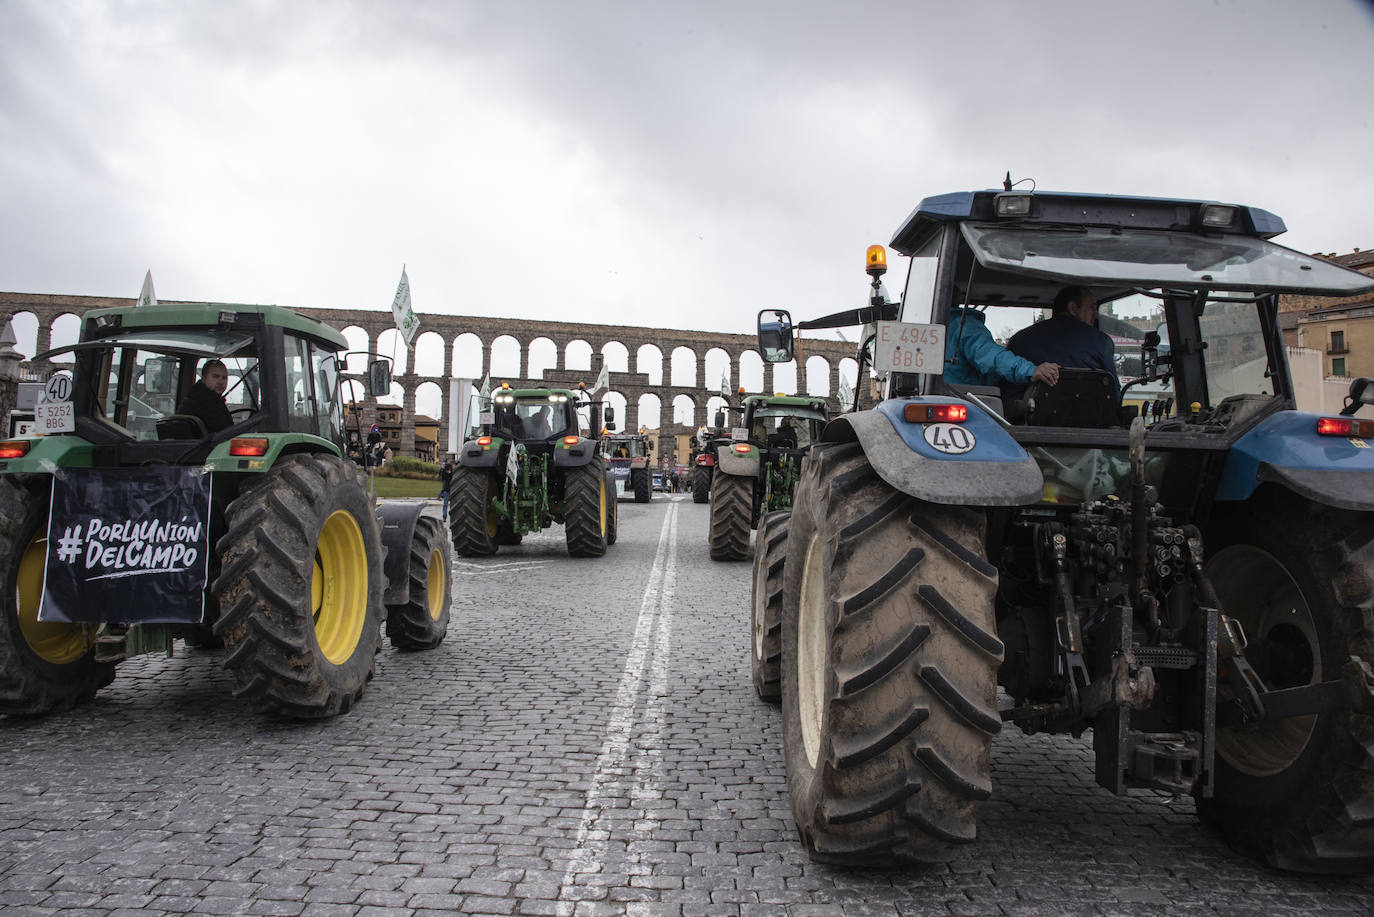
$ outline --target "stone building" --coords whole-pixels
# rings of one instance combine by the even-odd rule
[[[1280,316],[1285,342],[1290,346],[1316,350],[1323,353],[1323,375],[1346,379],[1374,375],[1374,295],[1354,297],[1310,297],[1284,296],[1280,303]],[[1332,262],[1374,276],[1374,252],[1355,250],[1346,254],[1316,255]]]

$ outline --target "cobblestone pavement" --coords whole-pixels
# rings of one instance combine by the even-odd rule
[[[978,841],[948,865],[896,872],[847,872],[809,863],[796,841],[784,786],[778,711],[754,698],[746,653],[749,564],[717,564],[706,559],[707,506],[660,493],[648,506],[621,501],[620,542],[601,560],[570,560],[559,527],[490,558],[456,561],[454,615],[446,643],[431,653],[381,652],[378,677],[355,710],[330,722],[305,724],[258,719],[233,699],[214,652],[132,660],[90,706],[40,721],[0,720],[0,910],[7,914],[246,914],[753,915],[1370,914],[1374,909],[1374,878],[1308,878],[1274,873],[1238,855],[1196,821],[1191,801],[1144,794],[1115,798],[1093,784],[1090,741],[1004,733],[994,745],[994,796],[982,809]]]

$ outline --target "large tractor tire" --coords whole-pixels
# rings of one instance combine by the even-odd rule
[[[717,472],[713,482],[710,502],[709,551],[711,559],[723,561],[736,561],[748,559],[749,554],[749,544],[752,525],[754,479]]]
[[[1208,534],[1207,573],[1217,593],[1222,612],[1240,621],[1248,638],[1247,659],[1270,690],[1341,680],[1347,666],[1368,666],[1374,659],[1374,515],[1314,506],[1286,492],[1271,490],[1257,495],[1248,507],[1219,514]],[[1295,717],[1244,727],[1217,730],[1214,798],[1197,800],[1199,816],[1219,828],[1233,845],[1281,869],[1312,873],[1362,873],[1374,866],[1374,716],[1366,708]]]
[[[0,713],[14,715],[37,715],[67,710],[90,699],[114,678],[114,665],[94,661],[94,629],[88,637],[81,625],[40,622],[38,617],[45,572],[50,479],[38,478],[22,483],[8,476],[0,478],[0,587],[4,588],[0,604]]]
[[[929,504],[894,490],[877,476],[857,443],[816,447],[805,462],[792,516],[784,574],[782,683],[784,746],[788,789],[799,834],[813,860],[858,866],[944,861],[975,837],[977,804],[991,795],[990,745],[1001,724],[995,702],[996,674],[1004,649],[995,634],[994,601],[998,572],[983,556],[986,516],[976,509]]]
[[[271,471],[250,482],[226,509],[227,531],[218,544],[223,570],[211,585],[222,612],[214,630],[227,644],[226,666],[236,681],[235,695],[246,699],[257,711],[297,718],[322,718],[347,712],[363,693],[374,672],[383,614],[383,551],[374,498],[366,489],[364,478],[352,463],[327,455],[289,455],[278,461]]]
[[[764,515],[757,532],[752,581],[752,609],[750,635],[752,664],[751,671],[753,684],[760,699],[777,704],[781,698],[781,612],[783,601],[783,578],[791,511],[779,511]]]
[[[459,466],[454,471],[450,487],[450,530],[454,550],[461,556],[488,556],[496,553],[500,543],[516,544],[519,540],[507,540],[515,534],[504,525],[500,515],[493,507],[493,502],[500,494],[502,479],[498,473],[463,466]]]
[[[693,472],[693,503],[708,503],[710,491],[712,479],[712,470],[710,466],[696,465]]]
[[[417,519],[411,542],[408,567],[409,601],[387,606],[386,633],[393,647],[402,650],[422,650],[437,647],[446,636],[451,598],[451,545],[440,521],[432,517],[422,515]]]
[[[652,478],[650,470],[646,467],[642,468],[631,469],[630,476],[635,502],[640,503],[649,503],[652,496]]]
[[[605,482],[607,496],[606,505],[606,542],[608,546],[615,544],[618,536],[618,501],[616,497],[616,482],[612,474],[607,473]]]
[[[594,458],[587,464],[566,470],[564,489],[564,520],[566,543],[571,557],[598,557],[604,555],[609,542],[607,537],[608,503],[615,504],[615,493],[613,483],[609,487],[603,459]]]

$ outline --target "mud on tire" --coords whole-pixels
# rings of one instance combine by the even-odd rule
[[[792,515],[784,573],[782,686],[784,742],[788,789],[800,836],[814,860],[864,866],[946,860],[975,837],[977,804],[990,795],[990,744],[1001,725],[995,703],[995,676],[1004,648],[993,632],[997,570],[982,556],[986,517],[975,509],[928,504],[894,490],[876,475],[857,443],[817,446],[806,459]]]
[[[422,650],[437,647],[446,636],[451,602],[451,547],[440,520],[422,515],[416,521],[408,562],[409,600],[405,603],[387,606],[386,632],[392,646],[402,650]]]
[[[499,493],[502,480],[498,473],[459,465],[454,471],[450,486],[450,505],[449,524],[454,551],[461,556],[488,556],[496,553],[500,544],[519,544],[519,538],[504,525],[499,515],[492,509],[491,502]]]
[[[346,712],[362,694],[374,671],[382,618],[383,552],[373,496],[366,491],[362,475],[352,464],[332,456],[294,455],[281,459],[270,472],[250,482],[226,510],[227,531],[218,544],[223,570],[212,586],[222,612],[214,630],[229,647],[224,663],[236,681],[235,695],[248,700],[256,710],[298,718],[320,718]]]
[[[717,472],[712,483],[710,498],[709,551],[712,560],[732,561],[745,560],[749,555],[749,544],[752,525],[754,479]]]
[[[607,501],[615,502],[614,485],[608,486],[604,459],[596,457],[585,465],[570,468],[566,471],[564,488],[564,522],[566,543],[571,557],[598,557],[605,554],[608,542],[607,533]]]
[[[1208,571],[1224,612],[1240,621],[1248,636],[1247,658],[1271,690],[1342,679],[1345,666],[1374,663],[1374,515],[1317,506],[1271,486],[1257,491],[1247,506],[1220,510],[1207,535]],[[1359,873],[1374,867],[1374,715],[1350,709],[1241,728],[1217,730],[1214,798],[1197,800],[1199,817],[1221,830],[1232,845],[1284,870],[1317,873]]]
[[[769,513],[764,516],[757,530],[752,579],[750,641],[751,647],[751,675],[755,690],[760,699],[777,704],[781,698],[781,613],[783,601],[784,569],[791,510]]]
[[[47,546],[47,528],[51,479],[37,477],[22,481],[8,475],[0,479],[0,588],[4,589],[0,602],[0,714],[37,715],[67,710],[90,699],[114,678],[114,665],[94,662],[94,630],[88,642],[81,626],[37,621],[42,592]]]

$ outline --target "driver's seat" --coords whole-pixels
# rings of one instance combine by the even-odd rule
[[[1115,379],[1107,372],[1096,369],[1060,368],[1058,383],[1053,386],[1033,380],[1026,389],[1024,397],[1024,422],[1031,425],[1096,428],[1119,426],[1119,396]]]
[[[209,438],[209,432],[203,420],[198,416],[186,414],[172,414],[157,420],[155,424],[158,440],[197,440]]]

